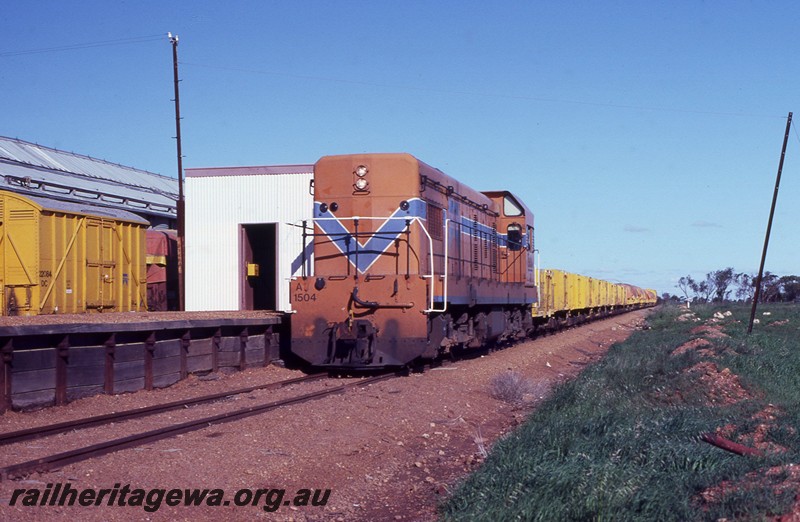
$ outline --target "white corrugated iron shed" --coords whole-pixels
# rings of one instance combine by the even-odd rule
[[[310,182],[313,178],[313,165],[290,165],[285,166],[230,167],[224,168],[194,168],[185,170],[186,227],[185,236],[186,274],[186,310],[197,311],[258,309],[259,303],[248,302],[247,292],[253,292],[254,282],[267,284],[272,296],[271,309],[289,312],[289,279],[300,272],[303,247],[302,231],[296,225],[313,218],[313,197],[310,192]],[[248,263],[258,264],[259,276],[247,276]]]
[[[152,222],[167,223],[175,221],[178,184],[176,179],[82,155],[63,151],[7,137],[0,137],[0,188],[23,194],[121,209],[133,212]]]

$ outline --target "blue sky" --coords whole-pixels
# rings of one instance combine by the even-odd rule
[[[0,22],[0,134],[176,177],[171,47],[165,33],[179,34],[184,167],[312,163],[325,154],[364,152],[408,152],[479,190],[509,189],[519,195],[535,213],[542,265],[676,293],[677,278],[729,267],[753,273],[758,267],[788,112],[800,110],[799,28],[800,6],[797,2],[691,1],[648,2],[308,1],[172,1],[8,2]],[[782,275],[800,273],[800,132],[791,131],[766,269]]]

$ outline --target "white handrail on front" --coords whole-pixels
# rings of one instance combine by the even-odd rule
[[[416,216],[380,217],[367,217],[363,216],[341,217],[336,217],[328,218],[312,218],[312,221],[331,221],[354,220],[383,220],[384,222],[390,220],[401,220],[409,221],[409,225],[412,223],[417,222],[427,238],[429,243],[430,267],[430,275],[420,275],[420,277],[431,280],[429,300],[429,305],[427,309],[423,310],[424,313],[439,312],[445,312],[447,309],[448,287],[448,276],[449,232],[448,225],[451,220],[446,217],[444,225],[445,232],[444,239],[444,273],[441,277],[443,278],[443,305],[441,309],[436,309],[434,304],[435,290],[435,272],[434,265],[435,261],[434,256],[433,240],[422,221],[422,219]]]

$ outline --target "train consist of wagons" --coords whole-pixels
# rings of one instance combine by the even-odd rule
[[[535,266],[534,216],[520,199],[509,191],[478,192],[408,154],[364,154],[322,157],[315,165],[313,179],[313,219],[302,223],[302,273],[291,281],[291,352],[312,366],[360,369],[401,366],[452,352],[527,336],[539,329],[561,328],[592,317],[656,304],[656,292]],[[174,270],[169,270],[169,259],[175,259],[174,237],[163,231],[147,230],[147,222],[132,213],[0,191],[0,277],[3,315],[22,315],[159,310],[174,308]]]
[[[556,270],[539,270],[535,264],[534,225],[532,212],[513,193],[506,191],[478,192],[408,154],[359,154],[323,157],[314,165],[314,219],[303,223],[303,273],[292,281],[292,352],[312,366],[360,369],[402,366],[457,350],[475,348],[532,334],[538,328],[556,328],[595,316],[656,304],[656,291],[607,282]]]

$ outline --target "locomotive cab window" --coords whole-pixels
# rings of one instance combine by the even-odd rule
[[[504,198],[503,207],[503,211],[506,216],[510,217],[523,216],[523,211],[522,206],[511,196],[507,194]]]
[[[508,249],[512,251],[518,251],[522,249],[522,227],[518,224],[515,223],[508,225],[507,231]]]

